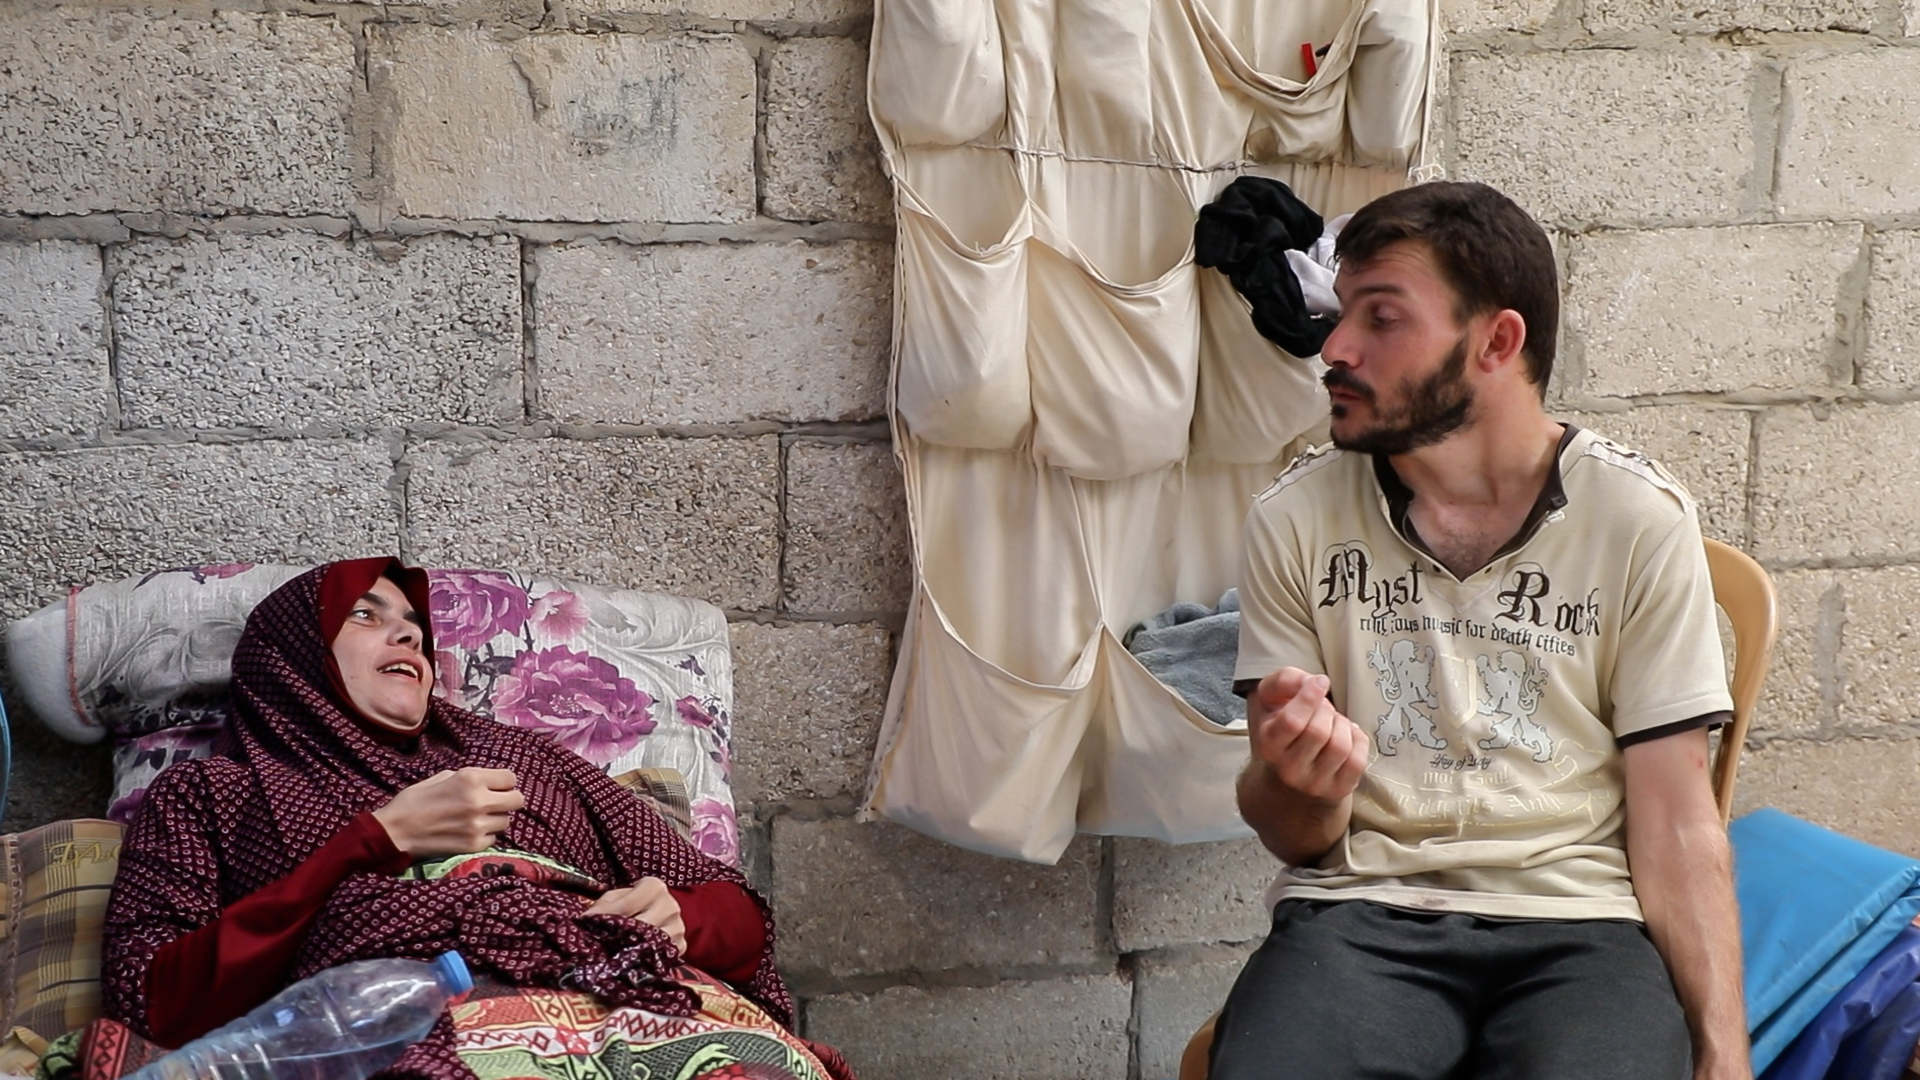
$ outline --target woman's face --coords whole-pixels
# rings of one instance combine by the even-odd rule
[[[382,576],[367,593],[355,601],[331,648],[350,702],[366,719],[403,734],[415,731],[424,723],[433,683],[432,669],[422,650],[422,620],[397,584]]]

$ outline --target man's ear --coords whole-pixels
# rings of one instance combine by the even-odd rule
[[[1503,309],[1485,316],[1485,343],[1477,359],[1482,370],[1489,373],[1514,363],[1523,362],[1522,351],[1527,341],[1527,330],[1524,318],[1513,309]]]

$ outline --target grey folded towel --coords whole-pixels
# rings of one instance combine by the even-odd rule
[[[1237,658],[1240,617],[1237,589],[1228,589],[1214,609],[1192,602],[1180,602],[1128,630],[1122,643],[1151,674],[1181,695],[1191,707],[1213,722],[1225,726],[1245,720],[1247,703],[1232,692],[1233,672]]]

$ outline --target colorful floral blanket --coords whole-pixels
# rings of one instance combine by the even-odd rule
[[[852,1076],[835,1050],[810,1043],[789,1031],[744,995],[696,968],[682,964],[671,977],[694,991],[700,1002],[696,1014],[684,1018],[633,1007],[610,1007],[593,995],[576,991],[511,987],[484,976],[448,1009],[459,1057],[479,1080],[830,1080]],[[40,1062],[39,1080],[117,1080],[166,1052],[114,1021],[101,1019],[54,1042]],[[511,875],[595,897],[607,887],[562,862],[527,852],[493,849],[417,862],[402,875],[419,881],[474,876]]]
[[[724,984],[692,968],[681,967],[675,977],[698,992],[701,1011],[691,1018],[666,1016],[635,1008],[611,1009],[590,995],[569,991],[523,990],[482,982],[466,1000],[450,1009],[458,1054],[481,1080],[830,1080],[818,1049],[775,1023],[763,1010]]]
[[[449,1008],[458,1054],[479,1080],[832,1080],[823,1058],[835,1052],[813,1045],[781,1027],[744,996],[695,969],[682,966],[674,976],[699,994],[701,1010],[691,1018],[666,1016],[635,1008],[610,1008],[591,995],[570,991],[517,989],[483,978],[465,998]],[[112,1020],[101,1020],[54,1042],[40,1064],[37,1080],[118,1080],[166,1052]]]

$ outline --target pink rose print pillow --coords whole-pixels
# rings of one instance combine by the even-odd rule
[[[636,767],[668,767],[685,776],[697,845],[721,860],[738,863],[737,835],[730,786],[731,657],[724,614],[702,601],[489,570],[430,571],[439,695],[504,723],[550,733],[565,746],[616,775]],[[208,755],[224,724],[231,652],[252,606],[303,568],[228,564],[173,570],[87,587],[9,627],[9,655],[30,708],[59,733],[79,743],[114,737],[115,790],[108,816],[128,821],[157,772],[175,762]]]
[[[730,863],[739,859],[730,782],[731,661],[724,614],[708,603],[667,595],[610,590],[494,571],[430,571],[438,692],[458,705],[515,726],[548,732],[575,753],[615,774],[643,766],[675,768],[686,777],[694,820],[694,839],[707,853]]]

